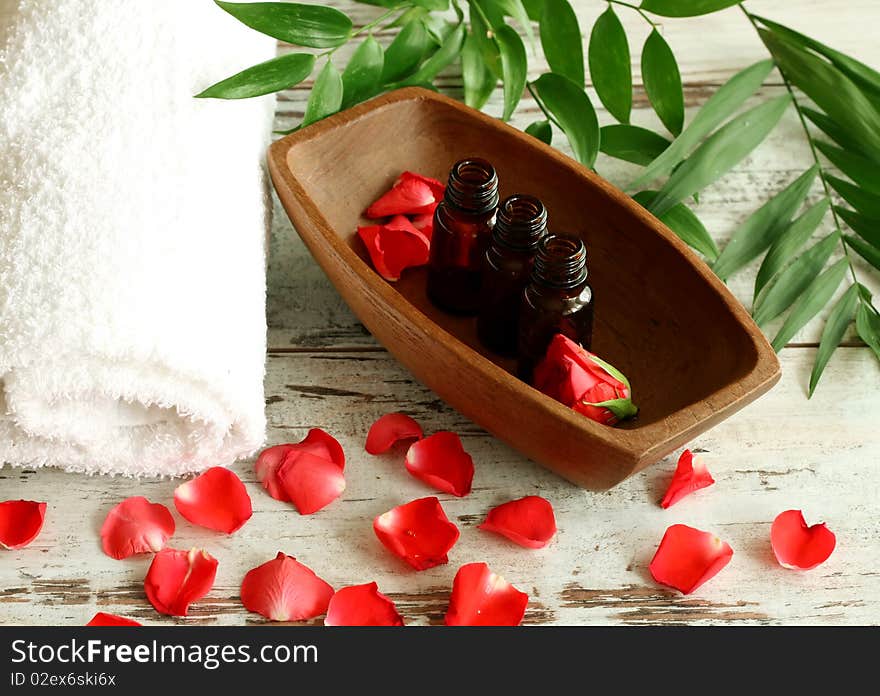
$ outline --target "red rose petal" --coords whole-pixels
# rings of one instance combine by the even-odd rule
[[[434,217],[436,207],[436,203],[431,211],[418,215],[413,216],[411,220],[413,227],[422,232],[430,243],[433,235]]]
[[[330,600],[334,593],[333,588],[306,566],[300,563],[293,557],[279,552],[276,558],[249,571],[242,582],[240,595],[243,604],[249,611],[260,614],[273,621],[298,621],[307,620],[326,613]]]
[[[676,588],[684,594],[689,594],[713,577],[728,564],[733,554],[731,547],[712,534],[681,524],[676,524],[668,528],[650,565],[650,572],[658,583]]]
[[[123,617],[102,612],[98,612],[85,626],[142,626],[139,622]]]
[[[446,626],[516,626],[521,623],[528,603],[528,595],[516,589],[501,577],[491,572],[486,563],[471,563],[461,567],[454,578],[450,603],[445,618]]]
[[[498,506],[489,511],[486,519],[478,528],[500,534],[523,547],[536,549],[545,547],[557,531],[553,508],[549,501],[539,496],[527,496]]]
[[[470,492],[474,473],[473,459],[463,448],[459,436],[452,432],[441,431],[415,443],[408,450],[405,462],[407,469],[412,475],[438,490],[460,497],[466,496]]]
[[[829,558],[836,545],[836,537],[823,523],[807,526],[801,510],[788,510],[778,515],[771,526],[771,544],[775,555],[779,563],[786,568],[806,570],[816,567]]]
[[[396,443],[401,440],[414,439],[422,439],[423,431],[417,422],[409,416],[399,413],[391,413],[382,416],[371,426],[366,440],[365,449],[369,454],[376,455],[386,452]]]
[[[234,472],[222,467],[212,467],[193,479],[177,487],[174,493],[174,503],[179,513],[191,523],[214,530],[231,534],[243,526],[252,515],[252,504],[244,484]]]
[[[375,518],[373,526],[376,535],[385,547],[417,570],[423,570],[449,562],[447,554],[459,538],[459,530],[447,517],[437,497],[425,497],[394,508]]]
[[[701,457],[694,457],[690,450],[685,449],[679,459],[675,473],[660,506],[666,509],[688,495],[698,490],[709,486],[715,483]]]
[[[445,189],[444,185],[436,179],[419,175],[405,170],[394,184],[392,188],[365,210],[365,218],[376,219],[397,215],[420,214],[428,212],[442,199]]]
[[[336,592],[331,599],[324,624],[328,626],[404,626],[403,620],[392,601],[387,597],[379,592],[377,584],[373,582],[367,584],[345,587]]]
[[[368,250],[375,270],[386,280],[397,281],[406,268],[423,265],[428,262],[430,251],[430,241],[426,234],[418,230],[404,217],[398,216],[385,225],[380,225],[358,228],[358,233]]]
[[[256,474],[261,483],[273,498],[285,502],[291,502],[278,479],[278,470],[284,462],[285,458],[292,452],[306,452],[332,461],[342,470],[345,465],[345,453],[337,440],[322,429],[312,428],[301,442],[277,445],[264,450],[259,456],[255,465]]]
[[[37,537],[43,526],[47,504],[42,502],[19,500],[11,500],[0,503],[0,547],[11,550],[23,548],[29,544]]]
[[[332,461],[305,451],[295,451],[288,454],[278,471],[278,479],[285,493],[301,515],[311,514],[325,507],[339,497],[345,489],[345,479],[343,470]]]
[[[153,503],[143,497],[138,496],[128,498],[117,505],[108,513],[100,532],[103,550],[108,556],[120,560],[140,553],[154,553],[160,551],[175,531],[175,522],[169,510],[163,504]]]
[[[165,548],[155,556],[144,581],[145,595],[157,611],[163,614],[186,617],[190,604],[205,596],[213,586],[218,565],[218,561],[205,551],[195,548],[189,551]]]

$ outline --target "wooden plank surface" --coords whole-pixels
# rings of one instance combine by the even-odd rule
[[[230,624],[258,621],[236,599],[242,574],[281,550],[296,556],[336,586],[373,580],[396,601],[409,624],[441,623],[455,569],[462,563],[483,560],[531,596],[526,623],[876,623],[880,621],[879,522],[875,510],[880,452],[880,369],[865,347],[846,347],[836,354],[814,399],[806,401],[805,388],[822,324],[811,322],[782,353],[783,381],[770,394],[692,443],[705,457],[717,483],[665,512],[657,504],[675,466],[671,458],[606,493],[583,492],[535,465],[448,409],[382,350],[350,313],[306,252],[280,208],[275,217],[269,269],[270,354],[266,381],[270,443],[300,440],[310,427],[323,427],[339,438],[348,455],[347,489],[342,498],[315,516],[301,517],[289,506],[270,499],[254,480],[252,461],[236,465],[254,500],[255,517],[231,538],[195,528],[179,518],[174,547],[204,546],[221,560],[216,587],[185,622]],[[48,500],[47,526],[36,542],[24,550],[4,552],[0,564],[0,623],[79,624],[98,610],[127,615],[151,623],[182,621],[157,616],[144,597],[141,583],[150,559],[112,560],[102,554],[97,534],[106,512],[123,497],[141,494],[170,506],[175,481],[109,479],[0,468],[0,497]],[[417,574],[383,550],[371,530],[372,517],[399,503],[433,493],[404,471],[401,453],[374,459],[361,450],[372,420],[393,409],[409,412],[430,432],[443,429],[459,431],[478,468],[472,495],[462,499],[440,496],[447,513],[463,532],[446,565]],[[697,211],[721,243],[740,221],[807,166],[808,155],[796,122],[790,114],[764,145],[719,184],[705,192]],[[689,109],[697,108],[733,72],[765,56],[747,24],[732,10],[704,19],[663,21],[663,30],[680,59]],[[714,531],[736,551],[731,565],[694,595],[686,598],[655,585],[646,567],[667,525],[679,522]],[[878,67],[880,47],[859,29],[880,21],[880,7],[871,0],[833,3],[805,0],[783,4],[752,0],[752,10],[786,22]],[[502,501],[532,493],[544,494],[556,507],[560,533],[547,549],[529,552],[475,528],[488,509]],[[838,537],[838,549],[825,565],[805,573],[784,570],[773,561],[768,526],[777,512],[802,507],[809,523],[825,521]],[[277,126],[286,128],[302,113],[306,90],[288,90],[279,101]],[[624,183],[634,170],[604,158],[598,169],[615,183]],[[585,32],[605,3],[577,0],[575,4]],[[361,24],[378,15],[376,8],[335,1]],[[754,267],[730,282],[735,294],[748,303]],[[638,86],[635,123],[658,127]],[[521,127],[537,116],[535,105],[525,100],[514,122]],[[638,32],[639,18],[620,10],[627,27]],[[444,78],[453,93],[461,84],[453,69]],[[772,79],[760,97],[780,93]],[[500,94],[486,108],[497,114]]]

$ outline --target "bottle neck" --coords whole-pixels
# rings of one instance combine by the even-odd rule
[[[449,205],[475,215],[489,212],[497,207],[499,202],[498,185],[498,178],[494,168],[488,161],[480,158],[470,158],[457,162],[453,167],[449,176],[444,198]]]
[[[532,196],[517,194],[508,198],[499,206],[497,219],[493,231],[493,245],[521,252],[533,252],[547,232],[547,210],[540,200]]]
[[[586,248],[581,238],[559,235],[547,235],[539,242],[532,273],[532,282],[549,288],[565,290],[574,288],[582,284],[586,281],[588,273],[586,265]]]

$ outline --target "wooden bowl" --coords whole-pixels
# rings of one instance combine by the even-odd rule
[[[529,457],[587,489],[606,489],[672,452],[769,390],[781,377],[777,356],[745,310],[711,271],[674,233],[618,189],[566,156],[518,130],[451,99],[420,88],[406,88],[379,97],[279,140],[269,148],[269,168],[280,199],[302,239],[349,306],[376,338],[421,381],[461,413]],[[593,351],[628,375],[640,413],[637,419],[613,428],[594,423],[537,391],[511,374],[513,365],[484,349],[477,340],[474,320],[452,317],[433,307],[425,296],[425,269],[408,270],[397,284],[387,283],[372,268],[366,250],[355,233],[365,207],[387,190],[402,171],[410,170],[445,180],[454,162],[467,156],[481,156],[495,164],[500,180],[502,197],[519,191],[540,197],[548,207],[550,231],[580,234],[587,245],[590,280],[596,299]]]

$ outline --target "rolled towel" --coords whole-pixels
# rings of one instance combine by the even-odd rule
[[[266,189],[262,165],[271,122],[272,98],[226,103],[192,97],[215,81],[275,55],[275,41],[245,29],[208,0],[0,0],[0,429],[0,465],[57,466],[73,471],[133,475],[175,475],[229,463],[258,449],[264,438],[265,280]]]

